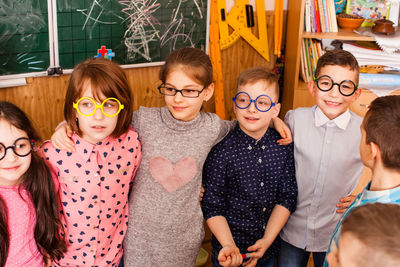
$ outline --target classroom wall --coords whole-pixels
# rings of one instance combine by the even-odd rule
[[[38,130],[43,139],[49,139],[55,128],[63,119],[63,109],[64,99],[70,75],[62,75],[57,77],[33,77],[27,78],[27,85],[18,87],[0,88],[0,100],[9,101],[17,105],[28,114]],[[248,43],[241,39],[229,48],[221,52],[224,83],[224,91],[226,115],[226,119],[233,119],[232,105],[231,101],[236,84],[236,79],[240,72],[247,68],[255,66],[264,66],[272,69],[276,60],[273,54],[273,11],[266,11],[269,49],[270,53],[270,62],[268,62],[257,53]],[[163,99],[158,93],[156,88],[160,83],[158,79],[158,72],[161,67],[146,67],[142,68],[125,69],[134,98],[133,106],[135,111],[140,106],[152,107],[165,105]],[[213,98],[204,106],[204,110],[212,112],[216,111],[215,110]],[[281,36],[285,36],[284,32]]]

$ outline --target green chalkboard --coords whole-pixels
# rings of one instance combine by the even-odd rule
[[[59,56],[60,65],[65,69],[73,68],[74,65],[90,57],[97,55],[97,49],[104,45],[115,53],[113,60],[121,64],[133,64],[163,61],[170,51],[177,48],[188,46],[192,46],[204,49],[206,45],[207,17],[207,0],[69,0],[57,0],[57,12]]]
[[[47,0],[0,0],[0,75],[16,74],[23,73],[45,71],[49,65],[49,46],[48,23],[48,13]]]

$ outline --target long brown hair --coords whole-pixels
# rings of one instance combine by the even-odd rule
[[[66,244],[62,236],[63,228],[59,219],[58,200],[55,190],[52,177],[47,167],[42,159],[34,152],[32,152],[30,167],[21,178],[21,187],[26,188],[32,199],[35,208],[36,216],[36,223],[34,233],[34,237],[37,245],[45,260],[59,260],[62,255],[66,250]],[[25,132],[30,140],[36,141],[40,140],[39,136],[23,111],[13,104],[4,101],[0,101],[0,120],[5,120],[15,127]],[[9,249],[8,214],[4,201],[0,198],[0,255],[0,266],[4,266],[6,261]]]

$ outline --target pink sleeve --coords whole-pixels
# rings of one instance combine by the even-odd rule
[[[51,151],[53,151],[53,147],[51,143],[51,141],[46,141],[38,148],[37,152],[38,154],[45,162],[50,171],[51,175],[53,179],[54,184],[56,193],[58,194],[60,185],[59,182],[57,175],[58,168],[56,170],[50,159],[51,157]]]

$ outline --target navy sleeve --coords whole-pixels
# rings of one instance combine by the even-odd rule
[[[226,192],[227,188],[226,173],[226,156],[218,149],[221,147],[221,143],[213,147],[204,164],[203,171],[203,184],[205,192],[202,201],[202,205],[203,215],[206,220],[212,217],[217,216],[225,216],[226,212]]]
[[[279,180],[279,187],[277,200],[277,204],[278,204],[288,209],[292,214],[296,208],[298,189],[296,180],[295,175],[295,168],[293,148],[293,144],[289,144],[291,145],[287,145],[287,155],[283,173],[282,177]]]

